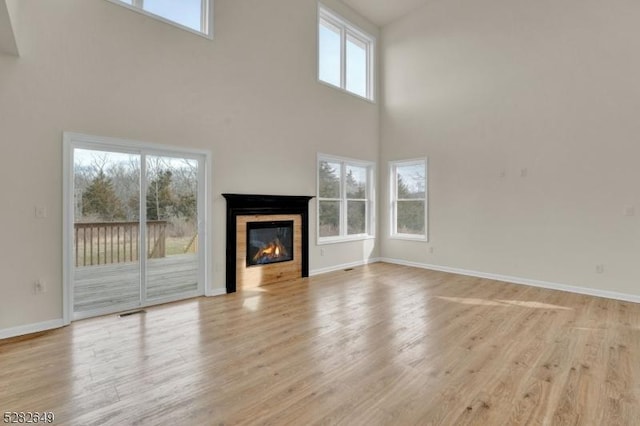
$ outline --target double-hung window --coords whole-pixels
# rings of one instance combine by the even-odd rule
[[[108,0],[127,7],[136,11],[195,33],[211,38],[212,34],[212,14],[213,0]]]
[[[317,199],[318,225],[318,242],[323,243],[345,240],[366,238],[374,235],[374,218],[374,163],[328,156],[319,154],[318,161],[318,195]]]
[[[391,226],[391,233],[392,237],[427,241],[427,159],[412,160],[390,162]]]
[[[318,47],[318,76],[319,80],[370,100],[374,99],[373,89],[374,85],[373,78],[375,41],[373,37],[360,29],[332,11],[319,4]]]

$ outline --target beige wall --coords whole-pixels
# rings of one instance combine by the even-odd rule
[[[8,0],[22,57],[0,55],[0,178],[3,183],[1,216],[4,244],[0,244],[0,330],[62,318],[62,132],[66,130],[212,151],[214,196],[211,201],[213,229],[213,288],[224,288],[224,192],[314,194],[316,152],[380,161],[380,254],[374,240],[323,246],[324,257],[311,234],[311,270],[321,270],[377,256],[638,295],[640,244],[640,170],[637,166],[640,100],[637,81],[640,70],[637,24],[640,20],[640,5],[630,1],[551,1],[469,0],[437,1],[384,28],[381,39],[384,83],[381,102],[375,105],[316,83],[316,2],[311,0],[215,0],[215,39],[207,40],[102,0]],[[429,156],[430,202],[430,243],[389,240],[386,161]],[[375,34],[376,30],[334,0],[324,2]],[[32,282],[39,277],[47,283],[47,293],[35,296]],[[48,217],[36,220],[34,206],[46,206]],[[315,202],[311,203],[311,226],[315,230]],[[604,265],[604,274],[594,272],[598,264]]]
[[[210,150],[213,158],[213,287],[224,288],[224,257],[225,203],[220,194],[224,192],[314,195],[316,190],[316,152],[376,161],[378,155],[379,107],[316,82],[316,0],[215,0],[215,39],[211,41],[102,0],[21,0],[16,3],[15,24],[22,57],[0,56],[0,178],[3,183],[1,217],[3,242],[0,246],[0,330],[62,318],[62,131],[68,131]],[[315,230],[311,236],[310,269],[316,270],[364,260],[378,254],[374,240],[324,246],[324,257],[315,244]],[[39,277],[47,283],[47,293],[34,296],[33,281]],[[46,206],[48,218],[35,219],[34,206]],[[315,202],[311,203],[311,229],[315,229]],[[347,16],[350,10],[338,6]],[[365,26],[356,16],[348,16]]]
[[[639,2],[623,0],[514,1],[510,0],[438,0],[383,29],[382,46],[384,80],[381,143],[381,166],[390,160],[428,156],[430,167],[430,240],[429,244],[388,240],[388,211],[382,208],[382,256],[404,260],[609,291],[640,295],[640,166],[640,85]],[[625,216],[625,209],[635,207],[635,216]],[[596,264],[604,264],[604,274],[596,274]]]

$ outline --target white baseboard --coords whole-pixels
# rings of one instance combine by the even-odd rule
[[[10,338],[28,334],[35,333],[57,328],[63,327],[65,324],[63,319],[58,319],[37,323],[24,325],[5,329],[0,329],[0,339]]]
[[[326,273],[342,270],[349,268],[357,267],[373,263],[381,262],[381,258],[371,258],[369,259],[364,259],[360,261],[353,262],[344,264],[336,265],[329,267],[310,270],[309,276],[314,276]]]
[[[380,261],[395,264],[431,270],[489,279],[506,282],[568,292],[599,297],[636,303],[640,303],[640,296],[631,294],[608,291],[570,285],[556,283],[538,280],[482,272],[443,266],[406,261],[398,259],[386,258],[381,258]]]
[[[227,293],[225,288],[213,288],[215,289],[207,290],[205,296],[208,297],[212,297],[222,295],[228,294]]]

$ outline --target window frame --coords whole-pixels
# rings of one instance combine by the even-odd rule
[[[319,153],[317,157],[316,166],[316,237],[317,245],[331,244],[335,243],[371,239],[375,238],[375,232],[376,228],[375,221],[375,179],[376,163],[369,161],[323,154]],[[326,198],[320,196],[320,185],[319,166],[322,161],[340,163],[340,198]],[[323,201],[336,201],[340,203],[339,220],[339,235],[324,237],[320,236],[320,203]],[[366,169],[367,182],[366,183],[366,199],[347,198],[347,192],[346,173],[347,166],[361,167]],[[353,234],[348,234],[348,201],[365,201],[365,233]]]
[[[375,69],[376,38],[349,21],[322,3],[318,3],[317,36],[317,46],[316,51],[317,67],[317,79],[319,83],[371,102],[375,104],[375,80],[376,76]],[[320,29],[323,21],[330,25],[340,30],[340,86],[335,85],[320,78]],[[366,46],[365,52],[367,57],[366,62],[366,92],[365,96],[358,94],[347,89],[347,77],[346,73],[347,67],[346,49],[347,39],[351,37],[362,43]]]
[[[424,157],[405,160],[389,161],[389,165],[390,217],[390,238],[395,239],[416,241],[429,242],[429,224],[428,220],[429,214],[429,204],[428,200],[429,196],[428,177],[428,157]],[[407,166],[413,166],[415,165],[423,165],[424,169],[424,176],[425,194],[424,198],[399,199],[397,195],[398,191],[397,186],[397,171],[398,167]],[[424,234],[413,234],[399,233],[397,230],[397,210],[399,201],[424,201],[424,219],[425,227]]]
[[[213,163],[211,150],[205,149],[199,149],[118,138],[98,136],[64,131],[63,136],[63,186],[62,190],[63,208],[62,216],[63,242],[63,249],[62,253],[63,261],[63,320],[66,326],[73,320],[79,320],[83,317],[74,317],[73,306],[73,299],[72,274],[75,267],[71,240],[74,227],[74,186],[73,177],[74,149],[92,149],[116,152],[123,152],[135,154],[178,156],[202,161],[202,168],[199,177],[202,181],[202,185],[198,185],[198,199],[202,199],[202,206],[198,205],[198,235],[202,235],[204,246],[198,256],[202,269],[199,273],[199,284],[205,296],[213,296],[226,293],[226,289],[214,287],[213,281],[212,240],[213,217],[210,208],[214,193],[213,186]],[[141,203],[140,208],[140,222],[144,218],[143,214],[145,210]],[[140,201],[145,200],[145,194],[140,193]],[[145,256],[142,256],[142,262],[145,262]]]
[[[155,14],[144,9],[144,0],[131,0],[131,4],[126,3],[122,0],[106,0],[112,3],[119,5],[128,9],[184,30],[208,39],[213,39],[213,18],[214,0],[201,0],[201,7],[200,24],[201,30],[196,30],[190,27],[184,25],[169,18]]]

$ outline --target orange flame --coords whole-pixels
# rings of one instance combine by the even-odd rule
[[[276,239],[263,248],[259,250],[253,258],[253,261],[256,262],[262,259],[266,258],[270,260],[276,259],[282,256],[287,256],[287,251],[278,238]]]

